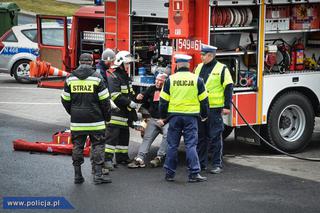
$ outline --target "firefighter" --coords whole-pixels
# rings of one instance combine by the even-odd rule
[[[189,172],[188,182],[199,182],[206,181],[207,177],[203,177],[199,174],[201,170],[197,153],[196,148],[198,137],[197,133],[198,129],[197,118],[200,114],[201,120],[207,119],[208,113],[208,102],[207,93],[202,79],[199,78],[194,74],[189,71],[189,63],[191,56],[180,54],[176,54],[175,56],[177,72],[169,77],[166,81],[160,95],[160,103],[159,107],[161,119],[157,122],[161,125],[165,124],[165,118],[169,124],[167,139],[168,146],[166,159],[164,166],[166,170],[165,181],[174,181],[178,159],[177,153],[181,137],[183,134],[186,151],[186,155]]]
[[[66,110],[71,116],[71,123],[70,128],[73,145],[72,157],[75,174],[74,183],[79,184],[83,183],[84,181],[81,170],[81,165],[84,163],[83,150],[88,135],[91,142],[91,146],[93,150],[93,159],[95,167],[94,184],[110,183],[111,179],[102,174],[102,167],[104,162],[105,130],[106,127],[105,122],[110,120],[110,109],[109,92],[104,83],[102,76],[92,68],[93,62],[92,54],[84,53],[79,57],[79,67],[70,74],[67,78],[64,86],[64,90],[61,96],[62,103]]]
[[[110,170],[114,170],[114,166],[112,161],[114,156],[116,161],[114,164],[126,164],[130,163],[128,155],[129,133],[129,126],[132,127],[132,123],[137,120],[136,108],[138,108],[138,104],[134,102],[134,92],[132,88],[132,84],[127,72],[129,72],[130,68],[130,63],[134,61],[133,57],[131,55],[128,51],[121,51],[116,54],[114,65],[115,71],[111,73],[108,77],[109,89],[111,94],[111,98],[117,107],[117,109],[112,109],[110,122],[108,123],[106,136],[107,134],[105,153],[105,167]]]
[[[102,54],[101,59],[96,65],[96,71],[100,73],[104,80],[104,82],[107,88],[108,88],[108,84],[107,77],[109,75],[108,73],[112,72],[112,70],[111,66],[112,66],[115,59],[115,53],[112,49],[108,48],[104,50]],[[90,155],[90,159],[92,166],[92,174],[96,173],[94,171],[95,166],[94,165],[92,149]],[[102,171],[105,175],[109,174],[109,170],[103,166]],[[111,101],[110,101],[112,109],[113,107],[114,109],[114,103]]]
[[[233,81],[227,66],[215,60],[217,47],[203,44],[201,46],[201,58],[202,62],[195,68],[195,74],[203,79],[208,93],[209,103],[209,119],[204,122],[199,121],[199,142],[197,148],[200,163],[203,170],[207,169],[208,159],[208,148],[213,161],[210,173],[217,174],[222,172],[223,164],[222,160],[223,150],[222,134],[224,129],[224,123],[221,115],[228,115],[230,111],[233,89]]]
[[[115,53],[112,49],[108,48],[104,50],[102,54],[101,59],[97,65],[96,66],[96,70],[101,74],[104,79],[107,85],[107,79],[108,71],[111,67],[112,66],[115,59]]]
[[[165,158],[167,146],[167,138],[168,124],[161,126],[156,122],[160,118],[159,111],[159,104],[160,92],[162,88],[164,82],[168,75],[164,73],[157,74],[155,85],[150,87],[144,92],[137,95],[137,100],[142,101],[144,107],[148,108],[148,113],[149,111],[151,117],[148,122],[144,134],[143,141],[139,148],[138,155],[134,159],[134,161],[127,165],[130,168],[141,168],[145,167],[145,158],[148,153],[152,143],[153,143],[157,136],[161,133],[163,134],[162,140],[156,156],[150,163],[152,167],[159,167]]]

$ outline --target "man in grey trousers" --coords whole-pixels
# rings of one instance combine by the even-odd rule
[[[127,165],[130,168],[145,168],[145,158],[149,151],[151,145],[159,134],[162,133],[163,135],[162,139],[157,155],[154,159],[149,162],[152,167],[160,167],[165,158],[167,146],[167,138],[168,124],[164,125],[165,126],[160,126],[157,121],[159,118],[159,111],[158,109],[160,93],[164,82],[167,77],[163,72],[162,74],[158,74],[156,78],[156,82],[154,86],[150,86],[145,92],[138,94],[136,100],[141,101],[148,110],[151,116],[147,124],[144,135],[142,143],[139,148],[138,155],[134,159],[134,161]]]

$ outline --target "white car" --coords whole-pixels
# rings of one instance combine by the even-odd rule
[[[0,39],[0,72],[8,73],[15,78],[17,82],[24,83],[31,82],[29,78],[29,71],[30,69],[29,62],[35,60],[38,55],[39,57],[39,52],[37,40],[37,24],[27,24],[25,25],[15,26],[5,33]],[[59,46],[63,46],[63,27],[59,23],[54,22],[50,23],[44,23],[42,27],[43,33],[43,39],[47,44]]]

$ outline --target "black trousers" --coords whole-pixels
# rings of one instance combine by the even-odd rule
[[[79,133],[75,134],[72,134],[72,140],[73,146],[72,155],[73,165],[75,166],[79,166],[84,163],[84,159],[83,152],[87,136],[89,136],[91,143],[91,147],[92,151],[91,152],[92,156],[91,158],[94,164],[99,165],[103,165],[105,156],[104,152],[105,148],[105,140],[106,138],[104,134],[97,134],[79,135]]]
[[[129,139],[130,135],[129,131],[129,127],[121,127],[110,125],[108,127],[107,125],[106,135],[106,139],[105,160],[108,161],[112,161],[112,160],[115,154],[116,163],[126,162],[125,161],[129,160],[128,151]]]
[[[210,145],[210,139],[211,141],[210,134],[210,124],[209,120],[202,122],[200,118],[198,118],[198,138],[197,151],[201,168],[204,169],[207,167],[208,161],[208,149]]]

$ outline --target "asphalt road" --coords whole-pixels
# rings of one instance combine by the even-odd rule
[[[122,167],[111,173],[113,183],[105,185],[93,185],[91,176],[89,158],[84,165],[84,176],[86,180],[84,185],[73,185],[73,170],[70,156],[56,155],[13,151],[12,140],[22,138],[31,141],[50,141],[52,133],[68,128],[69,119],[60,102],[60,91],[52,89],[38,89],[35,85],[25,84],[17,84],[14,79],[4,74],[0,74],[0,196],[63,196],[76,208],[71,212],[122,212],[140,213],[151,212],[155,213],[192,212],[256,212],[319,212],[320,206],[320,163],[316,163],[296,160],[280,155],[274,155],[261,150],[256,147],[238,143],[230,137],[225,144],[225,172],[219,175],[202,174],[208,177],[208,182],[191,184],[187,182],[187,177],[184,152],[180,152],[178,172],[174,183],[168,183],[164,181],[164,172],[162,168],[153,169],[149,168],[132,170]],[[312,144],[299,156],[310,157],[319,157],[320,149],[320,132],[315,132]],[[134,156],[141,141],[138,132],[132,131],[130,146],[130,157]],[[150,156],[154,156],[158,144],[154,144]],[[8,210],[0,209],[0,212],[14,212]],[[319,131],[319,120],[315,131]],[[46,212],[57,212],[56,209]],[[24,210],[15,210],[19,212]]]

